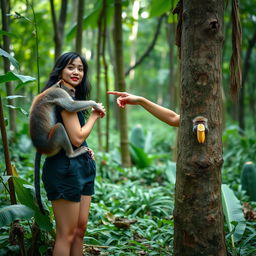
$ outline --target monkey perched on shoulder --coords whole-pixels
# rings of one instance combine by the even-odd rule
[[[68,157],[72,158],[82,154],[88,151],[88,147],[82,146],[74,151],[65,128],[62,123],[57,123],[56,108],[58,106],[70,112],[78,112],[92,107],[104,115],[105,113],[101,105],[92,100],[86,101],[74,101],[67,91],[61,88],[60,84],[58,83],[44,91],[35,97],[32,103],[30,110],[29,125],[31,140],[37,151],[36,153],[35,162],[34,181],[37,201],[40,209],[44,213],[43,207],[40,194],[40,167],[41,155],[44,154],[48,156],[52,156],[58,153],[63,147]]]

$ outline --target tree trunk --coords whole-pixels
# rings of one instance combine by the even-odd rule
[[[223,162],[222,155],[221,127],[222,117],[221,88],[222,82],[222,70],[221,72],[223,38],[224,1],[218,0],[201,1],[197,0],[183,0],[181,47],[181,117],[179,134],[176,188],[174,218],[174,256],[227,256],[224,232],[224,222],[221,197],[221,167]],[[200,145],[193,130],[192,120],[197,116],[203,116],[208,119],[209,132],[206,134],[206,142]]]
[[[126,91],[125,79],[124,79],[123,56],[123,50],[122,27],[122,1],[120,0],[115,0],[114,3],[114,44],[115,50],[116,72],[116,78],[117,82],[118,90],[122,91]],[[131,162],[129,153],[128,136],[127,114],[126,109],[121,109],[120,107],[119,112],[119,116],[120,138],[120,142],[122,162],[122,165],[126,167],[130,166]]]
[[[61,55],[63,42],[64,34],[64,28],[66,20],[67,8],[68,0],[62,0],[61,3],[61,7],[59,21],[57,21],[56,13],[55,11],[54,0],[50,0],[51,10],[52,18],[54,33],[55,51],[55,60]]]
[[[97,88],[96,95],[96,100],[97,102],[101,102],[101,92],[100,88],[101,74],[101,56],[102,34],[101,29],[102,31],[102,10],[98,19],[98,31],[97,44],[96,63],[96,90]],[[99,151],[102,151],[102,135],[101,120],[98,120],[97,125],[96,123],[97,130],[98,148]]]
[[[248,75],[250,67],[250,59],[252,52],[253,49],[256,43],[256,32],[255,30],[254,34],[250,40],[249,40],[244,62],[242,80],[242,86],[239,97],[238,119],[239,121],[240,134],[244,134],[245,128],[245,114],[244,107],[245,109],[244,103],[245,89],[244,87],[247,80]]]
[[[104,70],[104,76],[105,90],[106,92],[109,91],[108,71],[108,66],[106,58],[106,54],[107,34],[107,0],[103,0],[103,19],[102,38],[102,58]],[[106,116],[106,131],[105,129],[106,135],[106,140],[105,149],[107,153],[109,150],[109,132],[110,122],[110,118],[109,114],[107,115]],[[105,102],[106,112],[109,113],[110,104],[109,99],[109,95],[105,93]]]
[[[2,21],[2,27],[3,31],[9,32],[9,16],[6,15],[11,12],[10,11],[9,0],[1,0]],[[16,110],[11,108],[9,108],[9,117],[10,129],[13,133],[13,139],[15,138],[16,128]],[[3,35],[3,48],[6,52],[10,53],[10,39],[7,35]],[[13,95],[13,87],[10,81],[6,83],[6,88],[7,96]],[[10,63],[8,59],[4,57],[4,72],[6,73],[11,70],[10,69]],[[15,105],[15,103],[14,99],[8,99],[8,105]]]
[[[178,103],[177,100],[177,92],[176,94],[177,88],[177,81],[175,75],[175,65],[174,58],[175,54],[174,50],[175,42],[175,23],[169,23],[166,19],[166,29],[168,42],[169,48],[169,82],[170,102],[170,109],[175,109]]]
[[[83,30],[83,21],[84,9],[85,1],[83,0],[78,0],[77,18],[77,26],[76,43],[76,52],[80,54],[82,53],[82,48]]]

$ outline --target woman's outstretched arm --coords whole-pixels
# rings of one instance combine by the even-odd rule
[[[126,104],[133,105],[139,105],[141,106],[157,118],[171,126],[179,127],[180,117],[178,114],[171,110],[167,108],[161,106],[143,97],[135,95],[125,92],[112,91],[108,91],[107,94],[112,94],[118,96],[117,101],[117,103],[119,107],[124,108]]]

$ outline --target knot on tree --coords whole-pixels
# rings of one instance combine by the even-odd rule
[[[219,31],[220,25],[217,19],[213,18],[215,19],[209,19],[207,22],[206,29],[205,29],[207,33],[215,34]]]
[[[206,73],[202,73],[198,75],[196,84],[200,86],[200,85],[205,86],[208,84],[208,75]]]

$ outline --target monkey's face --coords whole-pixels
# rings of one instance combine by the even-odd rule
[[[83,78],[84,74],[84,69],[83,64],[80,58],[78,57],[71,62],[62,70],[61,77],[64,82],[72,86],[73,87],[75,87],[80,84]]]

